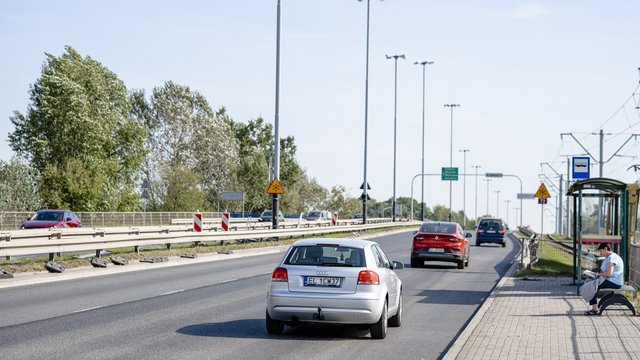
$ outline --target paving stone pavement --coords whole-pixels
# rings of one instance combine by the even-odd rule
[[[605,311],[602,316],[588,316],[583,313],[590,307],[581,297],[576,295],[576,286],[571,284],[571,278],[541,278],[527,279],[505,276],[443,359],[477,360],[502,359],[533,359],[537,360],[558,359],[579,359],[583,360],[608,359],[640,359],[640,317],[631,316],[631,311]]]

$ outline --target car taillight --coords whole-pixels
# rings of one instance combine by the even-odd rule
[[[358,285],[379,285],[380,283],[379,276],[376,272],[369,270],[363,270],[359,272],[358,279]]]
[[[415,239],[413,240],[422,240],[425,238],[421,236],[417,236],[413,238]]]
[[[483,233],[483,230],[478,229],[477,232],[477,234],[479,234]]]
[[[447,239],[451,242],[457,242],[461,241],[461,239],[454,237],[450,237]]]
[[[272,281],[275,282],[288,282],[288,273],[287,269],[282,267],[277,267],[273,272],[272,277]]]
[[[501,230],[499,231],[501,235],[505,235],[506,234],[506,230]]]

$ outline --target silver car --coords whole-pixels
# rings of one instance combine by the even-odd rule
[[[377,243],[365,240],[345,239],[326,239],[318,238],[299,240],[291,246],[273,273],[270,287],[267,295],[266,326],[267,332],[271,334],[283,334],[285,324],[294,326],[300,323],[324,323],[369,325],[372,338],[385,339],[388,326],[397,327],[401,325],[402,317],[402,283],[393,269],[403,269],[403,264],[395,261],[391,262]]]

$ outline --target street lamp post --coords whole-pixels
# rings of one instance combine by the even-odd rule
[[[452,165],[453,143],[453,108],[461,106],[458,104],[446,104],[443,106],[450,108],[450,114],[451,112],[450,119],[450,162],[449,166],[451,169]],[[452,182],[453,181],[449,180],[450,184],[449,188],[449,220],[451,223],[452,219]]]
[[[508,225],[509,223],[509,207],[511,200],[505,200],[503,201],[507,204],[506,209],[507,210],[506,215],[507,213],[506,217],[506,221]]]
[[[475,168],[475,225],[479,224],[478,223],[478,168],[482,168],[481,167],[480,165],[474,165],[473,168]]]
[[[274,126],[274,148],[273,154],[274,162],[273,175],[274,179],[279,179],[280,161],[280,148],[279,125],[279,104],[280,82],[280,49],[281,27],[281,0],[277,0],[277,28],[276,51],[276,68],[275,91],[275,103]],[[276,230],[279,226],[279,194],[272,194],[272,227]]]
[[[422,136],[421,167],[421,174],[424,174],[425,170],[424,168],[425,144],[425,111],[426,83],[426,65],[430,65],[433,64],[433,61],[423,61],[421,62],[416,62],[413,64],[422,66]],[[420,213],[421,221],[424,221],[424,205],[425,207],[424,198],[424,175],[421,180],[421,209]]]
[[[369,45],[370,23],[370,0],[367,0],[366,33],[366,57],[365,80],[365,112],[364,116],[365,120],[364,143],[364,175],[362,200],[363,202],[363,224],[366,224],[367,220],[367,198],[368,196],[367,167],[368,123],[368,90],[369,68]],[[362,1],[364,0],[357,0]]]
[[[458,150],[463,153],[463,175],[464,173],[463,182],[463,228],[466,227],[466,154],[471,150],[467,149]]]
[[[497,207],[496,211],[497,211],[496,217],[498,218],[500,217],[499,214],[499,202],[500,194],[501,190],[495,190],[497,191],[493,191],[497,194]]]
[[[486,211],[486,215],[489,215],[489,193],[490,195],[489,185],[492,180],[493,179],[484,179],[484,180],[487,184],[487,194]]]
[[[518,222],[518,211],[520,211],[520,209],[521,208],[517,207],[512,208],[516,211],[516,225],[518,226],[522,226],[521,222],[519,225]]]
[[[392,221],[395,222],[396,220],[396,165],[397,125],[397,62],[399,58],[405,59],[405,55],[386,55],[386,59],[394,59],[394,122],[393,145],[394,149],[393,154],[393,187],[392,210]]]

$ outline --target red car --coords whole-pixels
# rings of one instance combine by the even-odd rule
[[[21,225],[21,229],[51,228],[81,227],[81,221],[71,210],[39,210],[33,217],[28,219]]]
[[[451,222],[425,222],[415,234],[413,238],[411,253],[411,267],[417,267],[424,265],[425,261],[436,261],[453,262],[457,264],[458,269],[462,269],[469,264],[469,242],[467,238],[472,234],[465,234],[462,228],[459,224]]]

